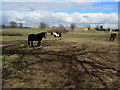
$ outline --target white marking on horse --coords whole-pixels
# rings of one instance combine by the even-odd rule
[[[55,32],[52,33],[57,37],[61,36]]]

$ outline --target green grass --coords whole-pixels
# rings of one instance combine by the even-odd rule
[[[20,34],[20,36],[25,36],[32,33],[36,33],[43,32],[48,30],[50,29],[38,29],[40,28],[32,29],[25,29],[19,28],[21,29],[17,28],[12,28],[8,29],[2,29],[2,34],[5,36],[10,36],[12,33],[13,36],[17,36],[17,34]]]
[[[30,34],[33,34],[34,32],[34,34],[42,32],[45,32],[49,30],[50,29],[45,30],[47,29],[38,29],[40,28],[32,29],[24,29],[20,28],[22,29],[16,28],[12,28],[8,29],[4,29],[0,30],[0,33],[4,36],[0,36],[0,39],[2,39],[2,41],[7,41],[20,40],[27,40],[27,36]]]
[[[8,41],[21,40],[27,40],[27,36],[0,36],[1,39],[2,37],[2,41]]]
[[[76,31],[72,31],[65,33],[63,33],[63,36],[62,41],[69,42],[81,42],[79,43],[84,42],[88,42],[103,43],[111,43],[109,44],[113,43],[118,44],[118,35],[114,42],[109,42],[109,38],[110,34],[108,32],[96,31],[93,30],[85,31],[78,29],[74,30]],[[2,30],[2,34],[5,34],[5,36],[0,36],[0,39],[2,39],[2,41],[6,41],[21,40],[27,40],[27,36],[32,33],[37,34],[35,33],[45,32],[51,30],[50,28],[48,29],[38,29],[40,28],[32,29],[18,29],[20,28],[15,29],[11,28],[12,29],[4,29]],[[56,39],[48,33],[47,36],[47,38],[43,40],[58,40]],[[8,36],[11,34],[13,34],[13,36]],[[16,34],[20,34],[20,36],[17,36]],[[16,36],[14,36],[15,34]]]

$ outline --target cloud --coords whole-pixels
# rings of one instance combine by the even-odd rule
[[[107,27],[116,28],[117,28],[118,16],[118,14],[116,13],[104,14],[106,13],[81,13],[75,12],[70,14],[63,12],[65,13],[61,12],[46,11],[42,11],[38,10],[40,11],[32,11],[26,12],[10,11],[3,11],[2,17],[3,21],[2,19],[3,24],[9,25],[9,23],[10,21],[23,22],[23,25],[28,26],[34,27],[38,27],[38,26],[40,22],[44,22],[48,24],[50,26],[54,25],[63,24],[66,26],[68,26],[72,23],[74,23],[78,26],[88,26],[103,25]]]

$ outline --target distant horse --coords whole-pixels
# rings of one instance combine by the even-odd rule
[[[31,45],[33,48],[33,41],[38,41],[37,47],[38,45],[39,47],[41,43],[41,39],[42,41],[43,37],[46,38],[46,32],[41,32],[43,33],[33,34],[29,34],[28,37],[28,45],[32,44]]]
[[[62,34],[61,33],[55,32],[51,32],[51,35],[54,35],[55,38],[59,38],[59,36],[61,40]]]
[[[116,33],[111,33],[110,37],[110,41],[114,41],[115,37],[116,37]]]

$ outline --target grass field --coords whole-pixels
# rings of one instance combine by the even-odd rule
[[[56,39],[48,33],[47,38],[43,39],[42,43],[43,44],[39,47],[36,46],[37,42],[33,43],[35,44],[34,48],[27,45],[27,38],[28,34],[33,33],[37,33],[51,30],[31,29],[3,29],[2,32],[5,36],[1,36],[3,42],[2,45],[2,51],[3,51],[2,55],[3,79],[3,88],[56,88],[54,87],[61,88],[117,88],[119,87],[118,78],[119,74],[118,63],[118,35],[115,41],[109,41],[109,33],[107,32],[103,32],[91,30],[89,31],[84,31],[80,28],[74,30],[63,34],[62,40],[58,39]]]
[[[72,41],[79,42],[83,41],[87,40],[85,41],[94,40],[92,41],[96,40],[107,41],[109,40],[109,33],[107,32],[103,32],[91,30],[89,31],[84,31],[80,28],[81,29],[77,28],[79,29],[74,29],[76,30],[71,32],[65,33],[63,33],[63,40]],[[36,34],[37,33],[42,32],[46,32],[52,29],[46,29],[42,30],[44,29],[40,29],[36,28],[38,29],[3,29],[2,32],[3,36],[4,37],[0,36],[1,37],[3,41],[7,41],[18,40],[27,40],[27,36],[32,33]],[[46,40],[48,40],[52,37],[51,36],[49,33]],[[117,38],[115,42],[118,41]]]

